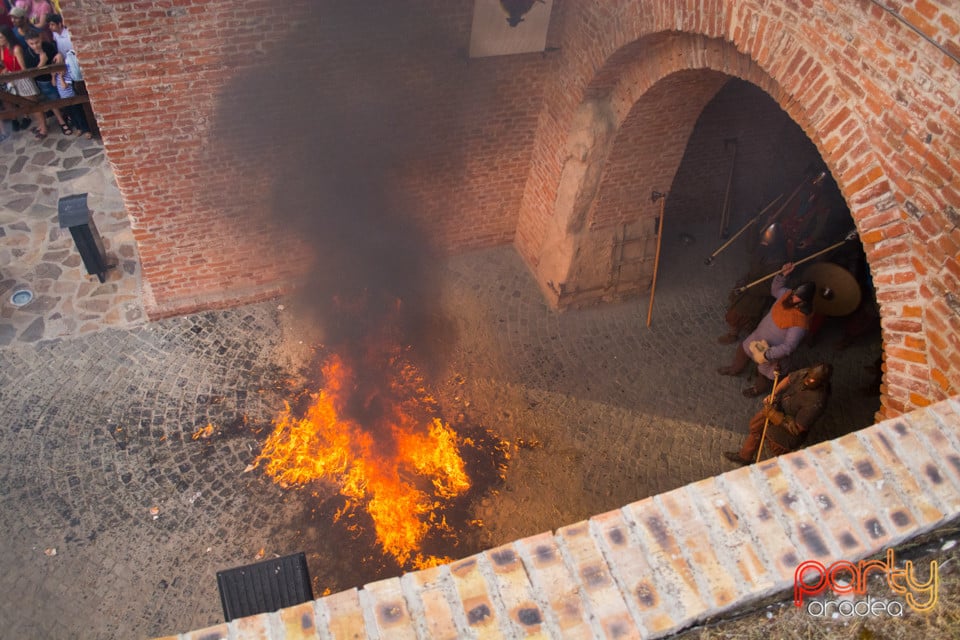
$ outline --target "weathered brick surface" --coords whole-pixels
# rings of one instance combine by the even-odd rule
[[[417,637],[412,620],[401,587],[400,578],[395,578],[376,582],[366,585],[360,593],[362,602],[366,613],[376,624],[377,632],[380,636],[401,639],[413,639]]]
[[[886,548],[960,516],[960,465],[946,461],[960,458],[960,405],[950,400],[838,439],[662,494],[557,530],[520,540],[448,565],[386,580],[273,614],[267,614],[179,636],[183,640],[203,638],[313,638],[314,605],[324,619],[317,637],[544,637],[567,638],[609,637],[661,637],[695,622],[791,588],[797,564],[814,558],[827,565],[840,560],[855,561],[884,553]]]
[[[957,176],[960,85],[955,62],[876,5],[850,3],[697,0],[682,7],[666,1],[639,5],[628,0],[555,2],[548,38],[552,53],[466,61],[461,52],[469,38],[472,1],[438,2],[372,14],[354,3],[288,3],[282,21],[259,1],[219,4],[81,0],[64,7],[84,62],[87,82],[142,258],[146,308],[153,317],[267,297],[287,288],[314,265],[321,242],[309,241],[283,217],[295,202],[324,213],[351,203],[331,200],[321,184],[305,194],[287,176],[289,167],[312,167],[311,176],[351,167],[368,170],[364,186],[420,225],[434,244],[450,252],[512,241],[534,271],[543,262],[544,240],[554,219],[565,166],[578,152],[568,144],[574,115],[584,99],[607,99],[617,117],[614,141],[595,168],[604,175],[597,187],[563,186],[587,199],[591,225],[607,229],[652,218],[657,211],[639,206],[651,189],[668,190],[697,112],[724,74],[747,81],[767,92],[808,136],[831,169],[864,240],[885,322],[911,318],[920,326],[884,336],[899,348],[888,360],[918,364],[908,372],[888,372],[881,411],[890,417],[960,391],[960,340],[936,339],[960,331],[955,295],[960,279]],[[948,0],[899,7],[904,16],[936,42],[955,51],[960,9]],[[609,251],[590,250],[589,235],[567,243],[582,248],[580,262],[569,267],[568,291],[603,278]],[[729,161],[718,140],[702,161],[711,165],[703,192],[717,199]],[[756,157],[749,162],[756,169],[790,163]],[[641,288],[650,266],[631,274]],[[614,237],[608,232],[594,240],[609,246]]]
[[[580,522],[560,529],[557,533],[557,539],[562,555],[574,574],[581,592],[584,596],[593,620],[601,632],[608,637],[632,637],[639,633],[601,552],[590,533],[589,522]]]
[[[520,550],[525,566],[530,574],[532,583],[543,601],[547,604],[546,617],[551,620],[562,637],[579,638],[592,638],[593,634],[588,621],[589,612],[585,608],[579,586],[570,570],[565,564],[556,540],[549,532],[518,541],[515,546]]]

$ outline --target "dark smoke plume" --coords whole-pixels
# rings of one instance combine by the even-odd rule
[[[272,189],[273,223],[314,247],[314,263],[299,295],[310,301],[309,308],[323,327],[326,344],[367,369],[359,372],[364,383],[380,386],[385,369],[368,350],[386,333],[411,350],[416,362],[430,372],[441,361],[450,336],[439,308],[438,258],[397,186],[399,177],[412,166],[427,180],[431,170],[449,172],[459,160],[446,135],[453,118],[440,122],[434,113],[453,113],[461,92],[449,67],[464,63],[457,59],[459,45],[444,39],[449,30],[432,24],[430,13],[421,3],[336,1],[319,3],[277,40],[261,43],[266,59],[230,84],[222,98],[216,132],[239,163],[259,162]]]

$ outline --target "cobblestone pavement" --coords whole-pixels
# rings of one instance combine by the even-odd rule
[[[283,491],[256,470],[246,472],[277,412],[301,382],[312,339],[291,317],[290,305],[277,301],[34,343],[15,341],[0,352],[0,542],[0,593],[0,627],[8,638],[131,638],[161,635],[205,627],[222,619],[214,573],[269,555],[307,551],[317,596],[399,573],[399,567],[370,549],[368,541],[331,524],[338,500],[317,491]],[[478,495],[467,516],[484,524],[465,527],[460,555],[569,523],[731,468],[720,453],[737,447],[757,402],[740,396],[747,380],[718,376],[714,370],[729,359],[734,347],[718,345],[726,294],[739,266],[733,256],[704,267],[708,247],[670,242],[686,229],[668,229],[651,328],[645,328],[647,300],[559,314],[546,309],[533,280],[510,246],[453,257],[445,266],[442,300],[457,329],[447,366],[436,384],[446,420],[489,428],[511,446],[505,480]],[[804,351],[804,360],[828,357],[837,365],[834,400],[813,439],[831,437],[871,423],[879,398],[858,393],[872,378],[865,369],[879,354],[879,343],[868,341],[837,354],[831,349],[835,328],[827,327],[817,349]],[[193,437],[212,424],[210,437]]]
[[[140,292],[140,267],[127,215],[100,141],[74,136],[63,136],[54,126],[48,139],[38,143],[30,132],[15,133],[0,143],[0,346],[93,332],[105,326],[132,326],[145,322]],[[108,261],[116,267],[108,270],[103,284],[86,272],[69,230],[59,228],[58,205],[60,198],[87,193],[91,217],[103,240]],[[25,289],[34,293],[33,300],[22,306],[14,305],[12,294]]]

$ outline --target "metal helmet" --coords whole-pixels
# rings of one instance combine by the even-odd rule
[[[761,234],[759,245],[766,247],[775,246],[781,241],[781,236],[778,224],[774,222],[765,228]]]
[[[817,289],[816,283],[807,281],[801,284],[794,289],[792,294],[800,298],[801,302],[797,307],[805,314],[810,314],[813,310],[813,302]]]
[[[833,368],[831,364],[827,363],[818,363],[808,369],[803,381],[803,386],[808,389],[817,389],[828,383],[832,375]]]

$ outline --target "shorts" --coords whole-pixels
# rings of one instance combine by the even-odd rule
[[[36,80],[36,83],[41,97],[41,101],[44,102],[54,100],[59,100],[60,96],[58,91],[51,81]]]
[[[22,78],[9,82],[7,86],[12,88],[15,95],[26,97],[37,95],[37,87],[32,78]]]

